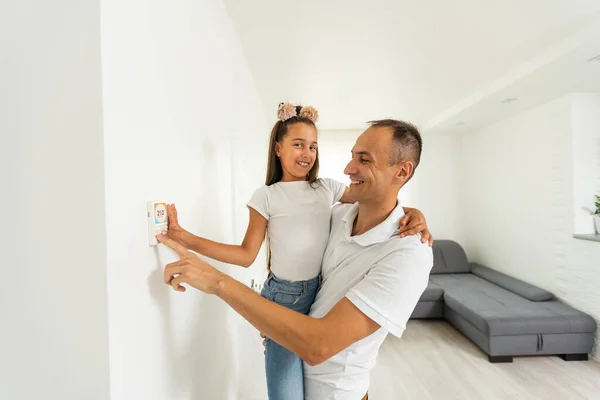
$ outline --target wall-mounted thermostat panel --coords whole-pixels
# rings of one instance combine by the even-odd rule
[[[168,222],[166,206],[166,202],[162,201],[148,201],[147,204],[148,230],[148,238],[150,246],[156,246],[158,243],[155,236],[168,228]]]

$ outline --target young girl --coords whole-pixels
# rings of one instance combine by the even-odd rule
[[[316,123],[319,113],[313,108],[281,103],[278,108],[278,119],[271,132],[266,183],[254,193],[247,205],[250,213],[247,232],[241,245],[231,245],[214,242],[194,235],[179,227],[175,205],[168,205],[168,236],[193,251],[221,262],[248,267],[253,263],[266,236],[268,240],[268,260],[269,276],[263,287],[262,296],[283,306],[307,315],[320,286],[321,263],[329,237],[331,207],[338,202],[351,202],[346,185],[330,179],[317,178],[319,166]],[[265,359],[268,394],[270,400],[304,400],[302,360],[295,354],[266,337]],[[400,223],[407,226],[398,233],[411,234],[423,228],[423,243],[429,238],[422,214],[417,210],[405,208],[406,215]]]

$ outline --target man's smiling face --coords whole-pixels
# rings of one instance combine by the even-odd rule
[[[390,152],[393,147],[392,138],[392,129],[385,127],[371,127],[361,134],[352,150],[352,159],[345,168],[344,173],[349,176],[351,181],[349,194],[357,201],[364,202],[376,201],[384,196],[393,187],[396,182],[398,169],[397,165],[390,166]]]

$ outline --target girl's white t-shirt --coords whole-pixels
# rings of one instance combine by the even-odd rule
[[[306,181],[286,182],[280,182],[259,188],[253,195],[247,205],[255,210],[268,220],[267,228],[271,257],[271,271],[278,278],[290,281],[300,281],[309,280],[318,276],[321,270],[321,264],[328,241],[330,230],[330,220],[332,206],[339,201],[345,191],[346,187],[343,183],[327,178],[320,178],[312,185]]]

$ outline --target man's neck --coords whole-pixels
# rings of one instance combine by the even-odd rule
[[[383,222],[391,213],[397,205],[398,201],[397,197],[390,197],[390,198],[374,203],[359,203],[359,209],[353,225],[352,236],[357,236],[363,234]]]

